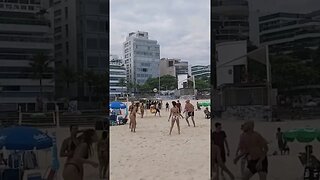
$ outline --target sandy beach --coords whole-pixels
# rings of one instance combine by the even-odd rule
[[[185,120],[180,120],[181,132],[180,136],[175,125],[171,137],[169,134],[170,123],[168,121],[169,112],[162,108],[161,117],[152,115],[149,110],[143,119],[140,117],[137,118],[137,124],[136,133],[131,133],[129,129],[128,125],[110,127],[110,179],[113,180],[185,180],[205,180],[209,179],[210,157],[210,143],[209,139],[210,125],[210,120],[204,118],[204,111],[195,111],[196,127],[188,127]],[[181,100],[182,106],[184,108],[184,100]],[[196,105],[195,101],[191,102]],[[170,102],[170,107],[172,106]]]
[[[120,126],[114,126],[110,128],[110,172],[110,179],[113,180],[180,180],[209,180],[210,158],[210,148],[209,143],[210,121],[204,118],[203,109],[195,112],[195,116],[197,127],[188,127],[186,121],[181,119],[181,135],[178,135],[176,127],[174,127],[172,136],[168,135],[169,131],[168,112],[162,109],[162,117],[155,117],[149,113],[142,120],[139,116],[137,120],[137,132],[132,134],[129,130],[128,125]],[[276,139],[276,131],[277,127],[281,127],[283,131],[295,128],[309,127],[320,128],[320,126],[317,120],[302,120],[300,121],[272,122],[255,122],[255,129],[263,135],[269,143],[269,169],[268,180],[297,180],[302,179],[304,169],[298,158],[298,153],[303,151],[306,144],[295,142],[288,144],[291,151],[290,155],[282,155],[271,156],[273,152],[278,150]],[[231,154],[227,159],[227,166],[235,175],[240,180],[240,164],[234,165],[232,162],[239,139],[240,131],[240,126],[243,121],[234,121],[222,120],[221,122],[226,133],[230,148]],[[320,145],[317,140],[309,144],[314,145],[314,155],[320,159]],[[251,180],[259,180],[256,174]],[[195,105],[196,101],[191,101]]]

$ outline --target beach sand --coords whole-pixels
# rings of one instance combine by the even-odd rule
[[[197,127],[188,127],[185,120],[180,120],[181,128],[181,135],[177,135],[177,129],[175,126],[171,136],[168,135],[169,131],[168,113],[162,108],[162,117],[155,117],[148,112],[147,116],[142,119],[138,116],[136,133],[131,133],[127,125],[119,126],[114,126],[110,128],[110,180],[172,180],[208,180],[210,175],[209,171],[210,167],[210,145],[209,141],[210,123],[204,116],[203,109],[195,112],[195,116]],[[269,164],[269,169],[268,180],[297,180],[302,179],[304,169],[298,158],[298,153],[303,152],[306,144],[297,142],[288,143],[291,151],[290,155],[280,155],[272,156],[273,151],[278,151],[277,142],[275,136],[277,127],[281,127],[283,131],[295,128],[309,127],[320,128],[320,123],[316,120],[301,120],[299,121],[273,122],[255,122],[255,129],[263,135],[269,143],[269,154],[268,158]],[[232,163],[239,139],[240,132],[240,126],[243,121],[220,120],[227,135],[231,153],[227,160],[227,166],[235,175],[239,180],[240,174],[240,162],[237,166]],[[320,159],[320,145],[318,141],[309,143],[314,146],[314,155]],[[259,180],[256,174],[251,180]],[[191,101],[195,105],[196,101]]]
[[[181,128],[181,135],[178,135],[176,125],[174,128],[171,136],[168,135],[170,126],[168,119],[168,112],[162,109],[162,117],[156,117],[148,111],[145,118],[138,117],[136,133],[131,133],[127,125],[117,126],[110,127],[110,180],[181,180],[208,180],[210,175],[210,121],[204,118],[203,107],[202,110],[195,112],[196,128],[192,127],[188,127],[185,120],[180,120]],[[283,156],[279,155],[274,156],[270,155],[275,151],[278,151],[275,135],[277,127],[281,127],[283,131],[295,128],[309,127],[320,128],[319,120],[301,120],[299,121],[273,122],[255,122],[255,129],[263,135],[269,143],[269,169],[268,180],[297,180],[302,179],[303,171],[304,170],[298,158],[298,153],[304,151],[305,144],[296,142],[288,143],[292,154]],[[219,120],[222,124],[223,128],[227,134],[227,139],[229,143],[231,154],[227,159],[227,167],[238,177],[240,177],[240,163],[235,166],[232,162],[239,139],[241,121]],[[54,131],[57,131],[58,149],[59,152],[63,139],[69,136],[69,128],[50,128],[43,130],[47,130],[49,134]],[[86,164],[85,167],[84,180],[98,180],[98,170]],[[38,153],[41,167],[46,168],[51,161],[51,152],[48,152],[46,157],[44,153]],[[314,155],[320,159],[320,144],[317,140],[309,144],[314,145]],[[58,174],[58,180],[62,180],[61,174],[63,170],[65,158],[59,158],[60,164],[60,168]],[[91,159],[97,161],[96,150],[94,155]],[[257,174],[251,180],[258,180]],[[195,101],[191,102],[196,105]]]
[[[161,113],[161,117],[155,116],[148,111],[144,118],[137,116],[137,124],[136,133],[131,133],[128,125],[110,127],[110,179],[113,180],[190,180],[205,180],[209,179],[210,157],[210,143],[209,139],[210,133],[210,120],[204,118],[204,111],[196,111],[195,114],[196,127],[188,127],[186,121],[180,118],[181,133],[179,136],[176,125],[174,126],[171,137],[169,134],[170,123],[168,121],[169,112],[165,112],[165,101]],[[184,100],[180,100],[183,108],[184,106]],[[196,106],[195,100],[191,102]],[[189,119],[190,124],[192,125],[191,119]],[[172,107],[171,102],[169,107]]]

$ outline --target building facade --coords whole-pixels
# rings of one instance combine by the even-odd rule
[[[128,36],[123,44],[124,59],[126,67],[126,71],[128,83],[137,84],[144,84],[148,78],[159,77],[160,71],[159,73],[160,50],[160,46],[156,40],[150,40],[148,36],[148,32],[136,31],[138,32],[131,32]]]
[[[177,78],[178,76],[179,75],[184,74],[188,74],[188,62],[186,61],[181,61],[181,59],[166,58],[162,58],[160,61],[160,76],[169,75],[173,76]]]
[[[110,98],[118,97],[121,96],[125,95],[127,91],[127,87],[126,86],[127,82],[126,77],[127,79],[125,66],[122,61],[118,56],[110,55],[109,73],[109,92]]]
[[[211,70],[210,65],[205,66],[203,65],[195,65],[197,66],[192,66],[191,69],[191,75],[192,75],[196,78],[206,77],[210,78],[210,72],[211,74],[210,68]]]
[[[260,42],[261,45],[269,45],[271,52],[276,53],[287,53],[292,51],[296,49],[307,48],[317,48],[320,43],[320,11],[310,13],[306,14],[284,13],[277,13],[264,16],[259,18]]]
[[[40,13],[40,10],[44,8],[44,4],[39,0],[30,1],[0,1],[0,84],[0,102],[2,110],[6,108],[11,109],[16,109],[19,104],[22,108],[22,111],[36,111],[38,108],[40,96],[40,80],[33,77],[33,71],[30,64],[38,54],[42,54],[47,57],[48,60],[53,60],[53,39],[51,29],[52,25],[49,20],[48,16],[49,12]],[[54,63],[49,63],[50,70],[43,74],[42,85],[43,92],[42,95],[42,99],[43,105],[54,100],[55,85],[54,80]]]
[[[109,36],[108,31],[109,22],[108,21],[108,15],[109,7],[108,0],[78,0],[76,1],[54,0],[52,6],[54,10],[53,14],[54,32],[55,61],[57,69],[63,66],[71,68],[76,72],[80,74],[90,70],[96,73],[105,73],[107,65],[109,43],[108,40]],[[70,85],[70,89],[73,93],[73,96],[77,98],[88,97],[89,89],[85,82],[77,82]],[[56,81],[57,87],[56,89],[57,93],[57,97],[62,97],[66,96],[64,89],[65,89],[64,84],[60,84]]]
[[[214,35],[213,33],[215,43],[230,41],[249,40],[249,6],[247,0],[214,0],[211,5],[212,5],[213,18],[211,19],[212,23],[212,26],[214,30]]]

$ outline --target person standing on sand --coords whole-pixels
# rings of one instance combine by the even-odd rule
[[[229,148],[229,147],[226,137],[227,139],[226,133],[222,130],[222,126],[221,123],[216,122],[215,125],[216,130],[212,133],[213,143],[219,147],[220,149],[221,158],[224,165],[226,161],[226,157],[225,146],[226,146],[227,151],[227,155],[228,157],[230,153]],[[224,176],[223,171],[223,169],[221,169],[221,176]]]
[[[133,110],[134,107],[134,101],[131,102],[131,105],[129,106],[128,111],[130,112],[130,115]],[[132,123],[131,123],[131,120],[129,121],[129,129],[131,129],[131,125]],[[131,119],[129,118],[129,119]]]
[[[109,151],[108,153],[109,147],[109,139],[107,131],[103,131],[102,135],[102,139],[98,142],[97,147],[98,156],[99,162],[99,175],[101,179],[105,179],[106,177],[107,172],[109,167],[108,168]]]
[[[69,127],[70,131],[70,137],[69,137],[65,139],[64,140],[60,149],[60,157],[67,157],[67,161],[72,157],[76,148],[80,143],[79,137],[77,137],[78,134],[84,131],[82,130],[78,131],[78,126],[76,125],[72,125]]]
[[[130,114],[129,119],[130,117],[131,127],[131,132],[135,132],[136,126],[136,117],[138,112],[139,104],[140,103],[136,103],[136,104],[133,108],[133,109]]]
[[[212,166],[211,168],[213,172],[212,175],[212,179],[215,180],[219,180],[219,168],[220,168],[228,174],[231,180],[234,180],[235,178],[234,176],[228,168],[226,167],[221,158],[221,152],[219,146],[215,145],[213,145],[211,151],[212,156],[211,161]]]
[[[181,113],[181,104],[179,100],[178,99],[176,105],[179,110],[179,113]]]
[[[168,122],[169,122],[171,117],[172,117],[171,121],[171,125],[169,134],[170,136],[175,122],[177,123],[178,133],[179,135],[180,133],[179,119],[180,117],[184,118],[183,117],[179,111],[178,106],[177,108],[177,103],[174,101],[172,101],[172,103],[173,107],[171,108],[169,117]]]
[[[244,124],[243,129],[245,133],[243,134],[242,139],[242,143],[241,147],[243,147],[243,152],[235,158],[234,163],[236,164],[239,159],[244,156],[247,155],[248,162],[247,163],[247,168],[244,173],[242,180],[249,180],[254,174],[258,173],[259,175],[259,179],[261,180],[265,180],[267,179],[268,167],[268,161],[267,157],[268,147],[267,142],[258,132],[254,131],[254,123],[253,121],[249,121]]]
[[[169,108],[169,103],[167,101],[166,106],[166,111],[167,111],[171,110]]]
[[[190,127],[190,125],[188,119],[190,117],[191,117],[194,127],[195,127],[194,112],[194,107],[190,102],[190,100],[188,100],[186,101],[185,110],[187,114],[186,115],[186,120],[189,127]]]
[[[145,110],[144,105],[144,103],[141,103],[140,110],[141,114],[141,118],[143,118],[144,114],[144,108]]]
[[[243,144],[243,137],[245,132],[244,131],[244,126],[242,123],[241,127],[241,131],[243,131],[241,135],[240,136],[239,145],[238,143],[238,148],[237,148],[235,157],[239,156],[239,152],[240,153],[244,152],[244,150],[242,146]],[[245,167],[247,159],[246,155],[245,157],[244,155],[241,159],[241,176],[245,175],[244,174]]]
[[[63,171],[62,175],[64,180],[83,180],[84,170],[83,164],[89,164],[93,166],[95,168],[97,168],[99,164],[93,161],[89,160],[88,159],[93,155],[92,146],[93,143],[97,142],[98,138],[96,133],[94,129],[84,130],[80,143],[76,148],[73,155],[65,165]]]

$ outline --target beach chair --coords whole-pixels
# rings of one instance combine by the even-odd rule
[[[117,125],[117,115],[110,115],[109,119],[109,123],[112,127],[113,126]]]

